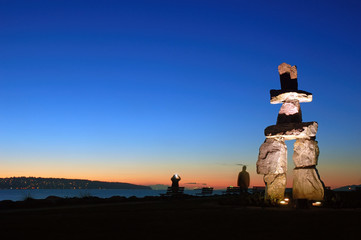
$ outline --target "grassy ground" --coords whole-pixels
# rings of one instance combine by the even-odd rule
[[[68,205],[38,208],[20,208],[0,210],[0,229],[1,239],[152,239],[277,239],[358,239],[360,235],[359,224],[361,217],[361,209],[343,209],[321,208],[300,209],[273,207],[262,207],[248,206],[237,204],[237,198],[232,199],[211,197],[212,198],[156,199],[108,203]]]

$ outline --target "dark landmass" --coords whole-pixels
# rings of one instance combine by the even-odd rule
[[[136,185],[135,184],[116,182],[109,182],[95,181],[76,179],[53,178],[19,177],[13,177],[9,178],[0,178],[0,189],[148,189],[152,189],[148,186]]]
[[[69,198],[50,197],[40,200],[29,199],[25,201],[0,201],[0,221],[1,237],[6,239],[121,239],[265,239],[291,238],[296,239],[359,239],[359,220],[361,216],[361,192],[353,192],[329,192],[327,197],[322,207],[295,208],[292,203],[288,206],[276,206],[265,202],[262,196],[258,194],[232,195],[196,196],[184,195],[169,197],[164,196],[139,198],[133,197],[113,197],[105,199],[95,197]]]
[[[350,191],[361,190],[361,184],[359,185],[349,185],[334,189],[332,190],[337,191]]]

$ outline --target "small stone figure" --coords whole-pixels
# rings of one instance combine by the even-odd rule
[[[248,172],[246,170],[246,166],[243,166],[242,171],[239,173],[238,178],[237,185],[240,189],[240,192],[247,192],[250,182],[250,176]]]
[[[178,174],[174,174],[171,179],[172,183],[172,186],[170,187],[175,188],[179,188],[179,182],[181,179],[181,178]]]
[[[319,148],[315,140],[318,127],[318,122],[303,122],[300,102],[312,102],[312,94],[298,89],[297,74],[297,67],[282,62],[278,67],[281,84],[281,90],[270,90],[271,97],[270,104],[282,104],[277,120],[276,125],[268,126],[265,130],[266,141],[260,147],[257,165],[257,174],[264,174],[264,179],[266,186],[266,198],[272,200],[283,200],[286,184],[287,158],[287,147],[284,140],[295,140],[293,159],[295,166],[293,172],[294,176],[293,181],[293,199],[323,200],[324,196],[324,188],[317,171],[316,166],[318,162]]]

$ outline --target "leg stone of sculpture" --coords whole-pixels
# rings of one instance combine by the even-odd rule
[[[266,184],[266,199],[269,199],[273,201],[283,199],[286,186],[286,174],[266,174],[268,175],[264,175],[264,180]]]
[[[283,139],[271,138],[273,139],[266,139],[264,143],[261,145],[258,158],[257,165],[257,174],[264,174],[264,180],[266,184],[266,198],[273,200],[283,199],[286,186],[287,159],[287,147]]]
[[[315,168],[311,167],[312,168],[295,168],[293,171],[293,198],[296,199],[321,200],[323,200],[324,196],[324,189],[323,185]]]
[[[294,147],[293,160],[296,167],[297,168],[308,167],[317,165],[318,161],[319,152],[318,143],[317,141],[308,139],[299,139],[294,143]]]
[[[283,174],[287,172],[287,147],[283,139],[272,138],[268,139],[268,137],[261,146],[259,150],[259,154],[257,164],[257,174]]]
[[[293,192],[293,199],[322,200],[324,195],[324,190],[323,185],[320,179],[316,169],[317,161],[318,163],[319,150],[317,141],[310,139],[298,139],[294,145],[294,149],[293,160],[295,164],[296,168],[294,169]]]

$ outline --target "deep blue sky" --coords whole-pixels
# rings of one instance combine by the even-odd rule
[[[184,181],[206,181],[215,185],[215,175],[219,175],[224,184],[234,184],[239,168],[236,163],[247,164],[255,185],[261,182],[262,176],[256,176],[255,167],[259,147],[264,140],[263,128],[275,124],[280,105],[269,104],[269,89],[280,89],[277,66],[283,62],[298,66],[299,88],[313,93],[314,102],[301,104],[304,121],[316,121],[320,124],[317,136],[320,148],[319,171],[326,185],[361,184],[361,161],[360,157],[361,113],[360,95],[361,87],[361,4],[357,1],[122,1],[0,1],[0,175],[5,177],[22,175],[68,177],[137,182],[144,184],[170,181],[167,176],[176,171],[185,176]],[[289,158],[289,170],[294,167]],[[292,153],[292,142],[288,149]]]

